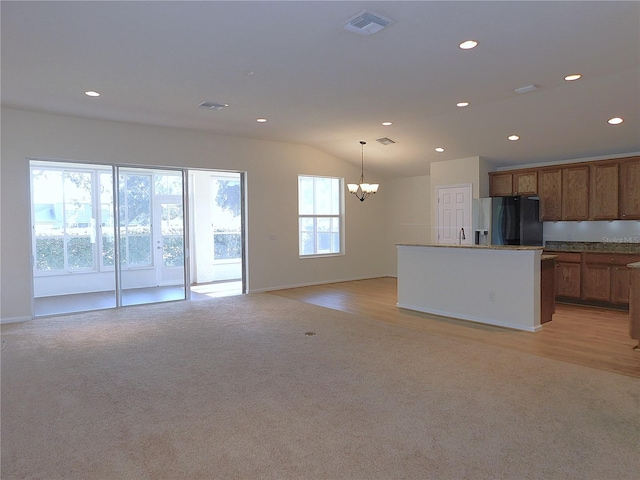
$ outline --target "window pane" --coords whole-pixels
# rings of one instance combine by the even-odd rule
[[[133,235],[129,234],[127,237],[129,260],[128,265],[146,266],[151,264],[151,239],[150,235]]]
[[[121,252],[121,265],[140,266],[152,266],[151,233],[151,205],[150,201],[151,189],[151,175],[122,174],[120,178],[119,205],[119,213]]]
[[[34,208],[34,229],[35,235],[64,235],[63,194],[63,190],[62,171],[57,171],[36,169],[32,169],[32,193]]]
[[[184,259],[183,236],[169,236],[163,235],[163,265],[166,267],[182,267],[184,264]]]
[[[43,271],[60,270],[64,269],[64,238],[60,237],[53,237],[39,236],[35,238],[36,254],[36,267],[38,271]]]
[[[182,176],[174,174],[155,174],[155,195],[182,195]]]
[[[68,241],[67,245],[68,263],[69,269],[88,268],[93,267],[93,246],[91,241],[91,237],[71,237]]]
[[[183,232],[183,210],[181,204],[161,204],[161,229],[163,249],[163,265],[166,267],[181,267],[184,265]]]
[[[304,177],[300,176],[299,179],[299,215],[309,215],[314,214],[314,177]]]
[[[300,236],[300,244],[299,251],[300,255],[308,255],[316,253],[315,250],[315,245],[314,218],[300,218],[299,222]]]
[[[241,196],[241,185],[238,179],[228,179],[212,176],[212,190],[213,194],[212,209],[212,228],[214,251],[214,260],[224,260],[241,259],[242,255],[241,216],[242,201]]]
[[[316,181],[315,213],[321,215],[334,215],[339,214],[339,198],[340,200],[339,183],[340,183],[338,179],[329,178],[323,179],[319,177]]]
[[[114,238],[113,234],[107,234],[105,229],[103,229],[102,242],[102,261],[104,266],[114,266],[115,264],[114,251],[115,253]]]
[[[113,230],[114,226],[113,209],[113,192],[112,173],[100,173],[99,177],[100,199],[100,211],[101,251],[102,265],[111,267],[115,265],[114,252],[114,234]]]

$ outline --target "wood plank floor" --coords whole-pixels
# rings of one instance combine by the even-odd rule
[[[396,307],[397,295],[397,283],[395,278],[384,277],[373,279],[336,283],[274,291],[268,293],[354,314],[362,314],[377,320],[496,346],[630,376],[640,378],[640,350],[633,349],[638,343],[629,337],[629,312],[600,308],[562,304],[558,304],[552,321],[544,325],[541,331],[534,333],[513,330],[416,312]]]

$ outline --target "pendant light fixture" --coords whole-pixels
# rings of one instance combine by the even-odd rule
[[[349,184],[347,185],[349,192],[355,195],[361,201],[363,201],[371,195],[376,193],[379,187],[379,184],[369,184],[364,182],[364,145],[367,143],[364,141],[360,141],[362,151],[361,170],[361,175],[359,184]]]

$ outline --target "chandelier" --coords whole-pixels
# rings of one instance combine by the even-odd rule
[[[379,187],[379,184],[369,184],[364,182],[364,170],[363,166],[364,162],[364,145],[367,143],[364,141],[360,141],[362,152],[361,175],[359,184],[349,184],[347,185],[349,192],[355,195],[361,201],[363,201],[371,195],[376,193]]]

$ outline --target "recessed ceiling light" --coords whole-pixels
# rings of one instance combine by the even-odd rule
[[[88,96],[93,97],[99,97],[100,95],[100,93],[95,91],[87,91],[84,93]]]
[[[517,135],[510,135],[508,138],[508,140],[512,141],[516,141],[520,139],[521,138]]]
[[[469,106],[469,102],[458,102],[457,105],[459,107],[465,107]]]
[[[617,125],[623,123],[624,120],[622,118],[618,117],[615,117],[608,120],[608,123],[612,125]]]
[[[392,125],[392,122],[386,121],[387,122],[382,122],[383,127],[384,126],[388,126]]]
[[[475,48],[478,44],[478,42],[474,40],[469,40],[462,42],[459,46],[459,48],[466,50]]]
[[[567,81],[574,81],[579,79],[583,76],[580,74],[572,74],[565,76],[564,80],[565,79]]]
[[[439,153],[441,153],[445,151],[445,149],[441,147],[437,147],[436,149],[435,147],[435,151]]]
[[[268,121],[267,120],[266,118],[258,118],[256,121],[260,123],[264,123]]]

